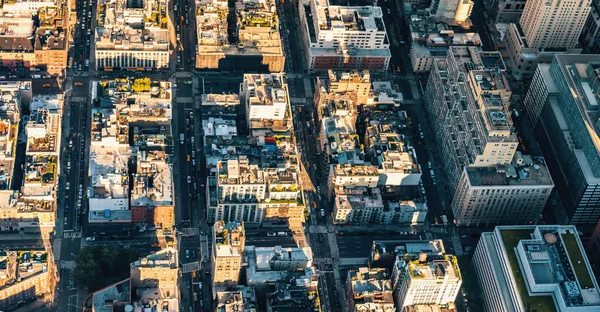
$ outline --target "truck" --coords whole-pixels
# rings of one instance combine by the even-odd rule
[[[180,144],[184,144],[185,142],[185,137],[184,133],[180,133]]]
[[[447,226],[448,224],[448,219],[446,215],[441,215],[441,219],[443,223],[444,226]]]

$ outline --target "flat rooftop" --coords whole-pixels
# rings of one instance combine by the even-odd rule
[[[596,281],[580,240],[575,226],[546,225],[542,226],[500,226],[495,228],[494,235],[499,238],[504,245],[500,255],[509,261],[512,276],[516,285],[524,306],[541,311],[596,311],[600,306],[600,289]]]
[[[506,165],[501,165],[493,167],[464,167],[471,186],[505,186],[509,187],[522,186],[553,186],[554,184],[543,158],[539,157],[533,157],[526,155],[528,160],[526,165],[520,166],[514,164]]]

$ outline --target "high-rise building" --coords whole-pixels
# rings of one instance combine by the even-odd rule
[[[233,222],[227,223],[218,220],[213,226],[212,275],[212,287],[221,286],[234,286],[238,284],[242,263],[242,256],[245,244],[245,231],[243,223],[237,223]]]
[[[505,41],[508,54],[508,64],[516,79],[531,79],[538,63],[550,63],[553,56],[558,53],[580,53],[579,40],[582,30],[591,9],[591,0],[553,0],[549,1],[543,0],[528,0],[526,4],[518,24],[510,24],[506,32]]]
[[[322,71],[330,69],[363,69],[383,71],[387,69],[391,58],[390,45],[385,26],[382,9],[377,6],[340,6],[330,5],[328,0],[311,0],[307,3],[301,3],[299,7],[300,21],[305,44],[308,69],[312,71]]]
[[[590,13],[586,22],[583,28],[579,42],[583,50],[583,53],[587,53],[596,54],[600,53],[600,1],[596,0],[592,0],[591,9]]]
[[[482,233],[473,257],[473,266],[482,290],[484,305],[482,310],[493,312],[513,311],[517,312],[534,311],[590,312],[600,310],[600,289],[595,279],[575,226],[544,225],[540,226],[497,226],[493,232]]]
[[[465,166],[492,166],[509,164],[513,160],[518,144],[517,137],[512,128],[512,122],[507,109],[512,92],[509,86],[502,57],[498,52],[480,52],[474,47],[450,47],[447,59],[437,60],[431,72],[425,96],[426,106],[437,147],[437,153],[444,158],[442,170],[446,178],[447,186],[454,192]]]
[[[395,288],[395,298],[399,311],[405,311],[405,308],[410,306],[428,304],[448,304],[454,302],[462,284],[462,278],[456,257],[448,254],[442,255],[422,253],[415,257],[410,256],[398,255],[394,268],[398,278]]]
[[[600,193],[596,190],[600,189],[600,150],[597,106],[600,101],[598,96],[600,80],[600,55],[573,55],[556,55],[552,63],[539,65],[524,101],[524,105],[532,124],[556,186],[563,209],[557,212],[560,221],[576,225],[584,232],[589,233],[600,217]]]
[[[452,203],[452,209],[458,226],[474,226],[494,224],[529,224],[536,221],[544,208],[554,186],[550,174],[542,157],[533,157],[517,152],[513,163],[501,166],[487,167],[465,167],[458,184],[456,193]]]
[[[530,48],[547,49],[573,49],[577,47],[579,36],[590,11],[592,0],[528,0],[525,6],[520,19],[520,25],[527,40]]]
[[[492,0],[490,1],[484,1],[485,5],[489,15],[495,18],[495,23],[518,23],[525,7],[527,0]]]

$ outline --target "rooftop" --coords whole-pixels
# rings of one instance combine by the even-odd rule
[[[167,25],[168,21],[167,12],[168,8],[166,0],[152,0],[143,2],[143,7],[128,7],[128,1],[124,0],[100,0],[98,3],[97,18],[97,25],[95,34],[96,50],[137,50],[160,51],[168,51],[169,47]]]
[[[267,54],[282,55],[283,51],[279,31],[279,23],[274,0],[237,0],[234,8],[231,12],[226,2],[218,1],[196,1],[196,16],[198,43],[198,52],[202,54],[218,53],[233,54],[255,54],[262,55]],[[236,25],[229,24],[235,16]]]
[[[508,260],[512,282],[516,284],[522,305],[540,311],[593,311],[600,306],[600,290],[594,276],[575,227],[573,226],[546,225],[542,226],[497,226],[493,234],[503,242],[501,256]]]
[[[341,165],[337,165],[333,167],[334,171],[334,175],[337,176],[380,176],[377,168],[373,166],[359,166]]]
[[[315,21],[318,25],[317,32],[324,31],[342,32],[347,31],[352,31],[369,32],[378,31],[385,32],[385,25],[383,19],[383,14],[381,8],[377,6],[335,6],[329,5],[329,0],[313,0],[315,5],[316,13]]]
[[[237,286],[234,290],[220,291],[216,293],[216,312],[257,312],[258,308],[255,287],[245,286]]]
[[[52,265],[49,261],[50,254],[45,250],[41,249],[42,250],[0,250],[0,290],[13,286],[19,283],[27,283],[28,279],[49,271],[48,265]]]
[[[424,280],[438,280],[442,279],[446,280],[450,279],[453,280],[462,279],[460,271],[458,266],[456,257],[447,254],[442,256],[434,255],[428,255],[422,252],[418,257],[410,259],[407,263],[407,268],[409,272],[411,279]]]
[[[162,151],[138,151],[137,156],[137,167],[136,174],[133,178],[133,188],[131,191],[131,205],[136,206],[148,206],[173,205],[173,190],[172,171],[171,164],[168,163],[168,157],[166,153]]]
[[[469,166],[464,169],[472,186],[504,186],[511,187],[520,186],[524,187],[531,186],[540,186],[542,185],[553,186],[554,184],[547,167],[542,157],[533,157],[529,155],[523,155],[518,151],[515,159],[522,159],[521,163],[514,162],[508,165],[498,165],[494,167],[475,167]]]
[[[241,223],[232,222],[226,223],[222,221],[218,221],[213,225],[214,237],[214,243],[216,250],[215,257],[241,257],[244,248],[245,240],[245,234],[244,225]]]
[[[155,253],[142,258],[130,264],[131,268],[152,268],[156,267],[169,268],[176,270],[178,267],[177,250],[174,248],[168,247],[170,248],[163,249]]]
[[[39,29],[36,31],[35,48],[37,50],[63,50],[67,48],[67,43],[66,36],[65,32],[61,29]]]
[[[47,153],[58,154],[60,148],[59,144],[60,140],[59,135],[60,134],[61,120],[60,116],[56,110],[52,111],[45,109],[39,109],[32,111],[28,121],[25,127],[25,131],[27,135],[27,145],[26,150],[27,154],[40,153]]]
[[[360,311],[365,308],[368,308],[368,311],[393,311],[394,303],[392,293],[392,284],[390,279],[390,275],[387,269],[377,268],[370,269],[365,267],[348,271],[347,283],[350,283],[351,292],[353,293],[353,299],[355,306],[355,310]]]
[[[267,301],[268,311],[277,312],[286,312],[290,311],[301,312],[311,312],[320,310],[320,299],[316,283],[312,283],[307,280],[299,279],[293,282],[296,283],[284,282],[278,282],[274,284],[269,284],[268,287]]]
[[[287,85],[282,74],[244,74],[244,83],[246,94],[244,94],[249,105],[287,105],[288,103]]]

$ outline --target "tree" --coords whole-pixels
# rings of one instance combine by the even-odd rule
[[[84,286],[90,291],[95,291],[111,284],[129,277],[130,273],[130,263],[140,258],[138,249],[127,249],[120,246],[109,246],[103,247],[89,246],[82,249],[76,258],[75,278],[78,284]]]
[[[151,81],[149,77],[145,77],[147,78],[136,78],[133,83],[132,87],[132,91],[135,92],[145,92],[150,91],[151,83]]]

